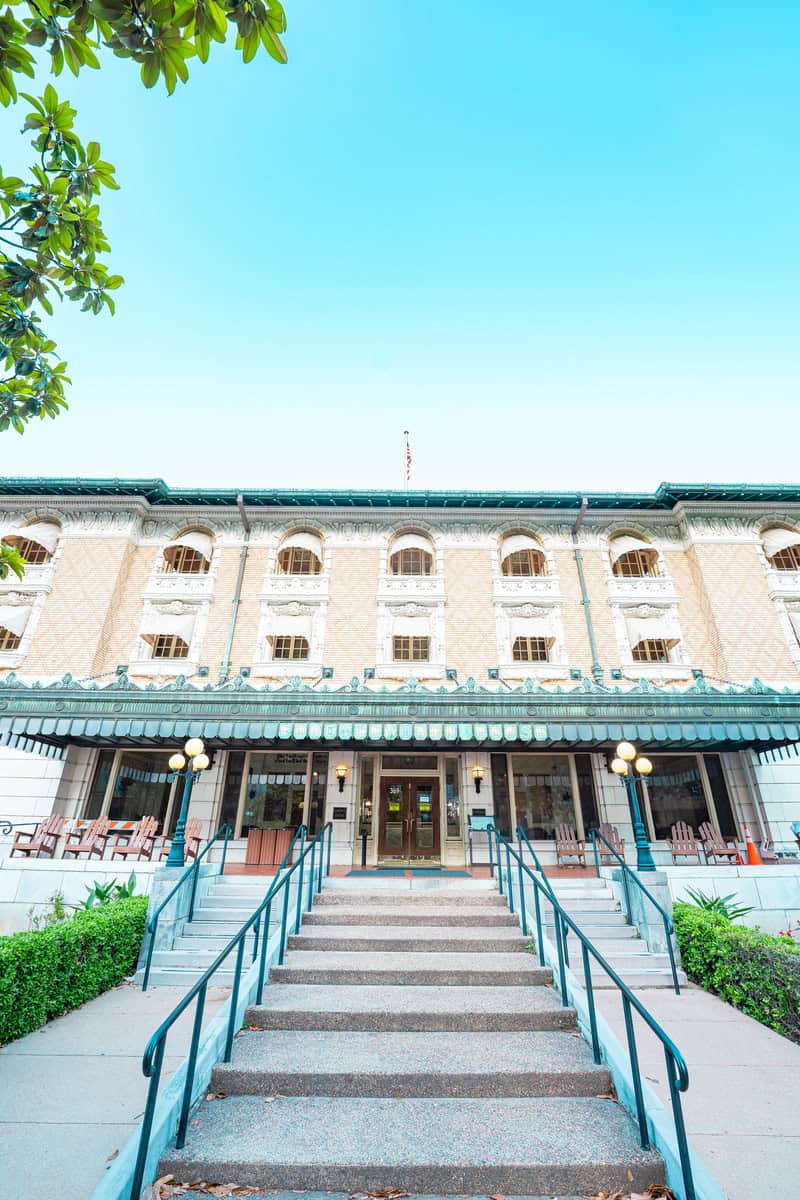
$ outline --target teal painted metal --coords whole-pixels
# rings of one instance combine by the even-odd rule
[[[223,851],[219,874],[224,872],[228,841],[232,831],[227,824],[223,824],[211,838],[195,859],[184,871],[168,894],[149,917],[146,924],[146,930],[150,935],[147,951],[143,979],[142,990],[146,991],[149,980],[156,933],[160,916],[167,905],[188,880],[192,879],[189,909],[187,923],[193,920],[195,898],[200,866],[202,860],[222,836],[224,840]]]
[[[622,875],[628,923],[632,923],[632,915],[629,886],[631,881],[635,884],[657,910],[663,921],[675,994],[681,995],[673,944],[674,925],[668,913],[643,882],[637,873],[632,870],[603,834],[593,829],[590,834],[593,846],[595,865],[598,877],[602,877],[598,841],[602,843],[617,862],[622,870]]]
[[[552,907],[559,969],[559,990],[562,1006],[568,1007],[569,1001],[559,929],[572,931],[580,944],[591,1026],[594,1007],[593,987],[590,958],[597,963],[620,992],[624,1011],[627,1042],[635,1100],[636,1115],[642,1148],[649,1148],[646,1110],[632,1014],[634,1009],[663,1045],[666,1060],[672,1112],[684,1189],[684,1200],[697,1200],[682,1110],[680,1094],[688,1090],[689,1082],[688,1068],[681,1052],[655,1018],[568,914],[552,892],[548,890],[511,843],[497,833],[497,839],[522,865],[523,870],[542,899]],[[600,1061],[600,1048],[595,1025],[592,1031],[592,1045],[596,1063]]]
[[[176,1144],[179,1149],[184,1145],[188,1123],[202,1020],[202,1012],[209,982],[235,949],[236,955],[224,1060],[230,1062],[235,1032],[236,1007],[241,981],[247,935],[257,922],[263,922],[259,971],[259,989],[255,998],[259,1004],[263,996],[267,947],[269,936],[268,917],[273,899],[282,891],[288,898],[291,879],[312,852],[314,846],[318,844],[321,863],[327,839],[329,849],[332,834],[332,824],[328,822],[283,874],[276,876],[260,904],[203,974],[160,1025],[149,1040],[143,1056],[143,1074],[150,1080],[142,1123],[137,1156],[130,1193],[130,1200],[140,1200],[151,1133],[168,1035],[174,1024],[193,1002],[197,1000]],[[281,951],[285,950],[286,926],[284,921],[281,931]]]
[[[6,477],[0,484],[0,497],[127,497],[144,500],[153,507],[235,507],[237,495],[241,495],[245,506],[257,508],[477,509],[578,509],[585,494],[593,509],[659,511],[672,510],[677,504],[691,502],[800,504],[800,486],[793,484],[703,483],[699,484],[661,483],[654,492],[603,492],[593,493],[537,491],[416,491],[256,489],[171,489],[162,479],[83,479],[64,477]]]

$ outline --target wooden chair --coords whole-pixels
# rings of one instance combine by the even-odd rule
[[[693,828],[683,821],[679,821],[671,827],[671,836],[667,841],[667,845],[671,853],[673,864],[677,863],[677,858],[689,858],[701,863],[700,847]]]
[[[620,837],[617,827],[609,824],[600,824],[599,831],[610,844],[619,856],[624,859],[625,840]],[[616,860],[611,852],[602,842],[598,840],[597,847],[601,865],[614,865]]]
[[[779,864],[780,860],[774,849],[774,840],[771,838],[766,838],[762,840],[759,849],[760,855],[764,864]]]
[[[191,818],[187,820],[184,834],[185,846],[184,856],[186,860],[196,858],[199,851],[202,834],[202,821],[198,818]],[[160,847],[159,856],[160,860],[167,859],[173,840],[163,837],[159,839]]]
[[[732,845],[722,837],[721,833],[708,822],[702,822],[699,827],[699,832],[707,862],[721,860],[735,865],[740,853],[738,846]]]
[[[158,822],[152,815],[141,819],[136,825],[130,838],[126,839],[119,833],[111,852],[112,860],[117,857],[123,858],[134,857],[138,860],[151,860],[155,849],[155,841],[158,828]]]
[[[87,827],[75,830],[67,834],[62,854],[64,858],[71,856],[76,858],[85,853],[89,858],[96,857],[102,859],[105,851],[107,839],[109,835],[110,821],[106,818],[99,818],[91,821]]]
[[[43,856],[53,858],[65,818],[61,814],[53,813],[40,823],[33,833],[21,831],[16,831],[9,858],[17,852],[23,855]]]
[[[555,834],[557,860],[560,865],[563,858],[577,858],[579,863],[569,863],[564,865],[586,866],[585,853],[585,840],[577,838],[574,827],[566,825],[558,825]]]

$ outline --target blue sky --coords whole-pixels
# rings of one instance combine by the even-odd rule
[[[230,49],[220,53],[171,98],[142,88],[130,63],[108,61],[101,72],[55,82],[80,108],[79,128],[116,164],[123,189],[104,204],[114,269],[127,277],[113,320],[61,311],[53,325],[74,382],[68,414],[12,438],[17,474],[161,476],[173,484],[265,486],[402,486],[402,429],[411,429],[415,487],[643,488],[669,480],[788,480],[797,479],[800,159],[798,149],[800,9],[795,0],[629,0],[487,5],[484,0],[353,0],[343,5],[287,0],[289,66],[280,68],[265,56],[245,67]],[[26,163],[19,112],[0,115],[3,167],[18,172]]]

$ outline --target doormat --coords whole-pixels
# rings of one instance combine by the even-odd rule
[[[353,869],[348,872],[348,876],[367,876],[376,877],[381,876],[390,877],[429,876],[444,878],[471,878],[470,872],[435,868],[388,868],[381,867],[369,869]]]
[[[466,871],[450,870],[439,868],[409,868],[411,875],[431,875],[449,878],[471,878],[470,874]]]
[[[348,876],[375,876],[379,873],[385,876],[405,877],[407,871],[403,868],[382,868],[379,872],[374,869],[353,869],[348,872]]]

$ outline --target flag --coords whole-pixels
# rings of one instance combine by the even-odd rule
[[[406,483],[410,482],[411,474],[412,455],[408,438],[408,431],[405,431],[406,435],[406,444],[405,461],[406,475],[405,473]]]

